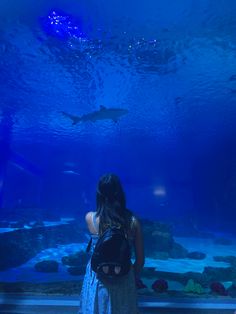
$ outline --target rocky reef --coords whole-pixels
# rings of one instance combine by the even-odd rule
[[[155,267],[145,267],[142,274],[142,280],[138,279],[136,283],[139,293],[147,295],[166,294],[176,296],[206,295],[219,296],[236,297],[236,256],[215,256],[214,261],[228,263],[228,267],[215,267],[205,266],[202,272],[192,272],[178,273],[174,271],[164,271],[156,270]],[[25,228],[24,224],[16,223],[17,228],[10,232],[0,233],[0,271],[19,266],[28,261],[42,251],[49,248],[55,248],[61,244],[81,243],[88,242],[83,225],[75,220],[61,222],[61,224],[48,226],[42,222],[28,223],[29,228]],[[0,283],[0,290],[3,292],[19,292],[26,293],[30,291],[42,293],[77,294],[81,286],[81,278],[85,273],[85,269],[90,256],[83,250],[63,256],[60,260],[47,259],[41,260],[33,266],[35,271],[47,273],[60,272],[61,266],[66,267],[69,274],[73,276],[78,276],[78,282],[74,282],[74,277],[65,282],[38,284],[29,283],[25,282],[21,283]],[[155,259],[168,260],[168,258],[183,259],[202,260],[206,258],[206,254],[199,251],[192,251],[190,252],[181,245],[175,242],[172,232],[171,226],[160,222],[142,220],[142,224],[144,236],[145,252],[146,256]],[[170,290],[169,282],[174,282],[181,286],[182,291],[176,291]],[[228,245],[224,240],[220,244]],[[228,282],[225,288],[224,282]]]
[[[145,253],[147,257],[162,259],[175,258],[187,258],[188,251],[180,244],[176,243],[172,235],[171,228],[169,225],[159,222],[146,220],[142,220],[143,231],[144,237]]]
[[[55,247],[59,244],[68,244],[78,242],[86,242],[87,240],[84,232],[77,221],[73,220],[68,222],[57,225],[51,226],[38,226],[31,228],[24,228],[16,229],[10,232],[0,233],[0,271],[19,266],[26,262],[35,256],[40,252],[46,249]]]
[[[74,276],[78,276],[83,275],[85,274],[86,266],[89,259],[89,258],[88,254],[84,251],[81,250],[81,251],[71,254],[67,256],[62,257],[62,263],[67,266],[67,269],[70,274]]]

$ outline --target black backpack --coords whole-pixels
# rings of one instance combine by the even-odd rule
[[[122,277],[128,273],[130,269],[131,265],[131,250],[130,245],[125,232],[121,227],[109,226],[105,231],[99,238],[95,246],[91,259],[91,266],[93,271],[101,278],[114,279]]]

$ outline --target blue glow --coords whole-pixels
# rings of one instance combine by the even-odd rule
[[[72,16],[60,10],[51,10],[47,16],[40,19],[41,20],[41,24],[45,32],[50,35],[59,39],[66,40],[73,38],[81,39],[85,39],[85,35],[82,31],[82,23],[79,19]]]

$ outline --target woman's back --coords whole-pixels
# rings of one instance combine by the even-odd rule
[[[85,218],[89,232],[93,235],[99,235],[99,229],[100,217],[98,216],[96,216],[96,212],[90,211],[85,216]],[[134,216],[132,216],[130,224],[130,228],[127,233],[128,233],[128,238],[131,240],[135,238],[135,230],[137,222],[137,218]]]
[[[137,218],[130,216],[130,212],[126,209],[124,195],[120,184],[116,177],[112,175],[108,175],[101,178],[106,183],[108,188],[113,187],[110,189],[102,189],[100,184],[100,189],[97,193],[97,212],[88,212],[85,217],[88,229],[92,238],[92,253],[97,241],[106,229],[108,225],[119,224],[126,228],[127,233],[130,244],[134,247],[135,257],[135,262],[131,267],[129,272],[114,282],[102,280],[91,268],[91,258],[87,266],[82,289],[81,298],[81,308],[79,313],[86,314],[138,314],[137,297],[135,279],[138,275],[144,264],[144,259],[142,235],[140,224]],[[117,193],[117,184],[120,193]]]

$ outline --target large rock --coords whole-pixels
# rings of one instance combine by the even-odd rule
[[[194,252],[190,252],[187,254],[187,258],[191,259],[200,260],[205,259],[206,255],[206,254],[201,252],[195,251]]]
[[[62,259],[62,263],[67,266],[71,266],[67,268],[67,270],[71,275],[76,276],[80,276],[85,274],[87,264],[90,257],[89,254],[82,250],[81,251],[71,254],[67,256],[63,256]]]
[[[215,256],[212,258],[216,261],[220,262],[224,262],[228,263],[233,267],[236,269],[236,257],[234,256]]]
[[[172,246],[169,251],[168,254],[169,252],[169,257],[172,258],[176,259],[180,258],[183,259],[181,258],[186,258],[188,253],[187,249],[186,249],[181,245],[177,243],[174,241],[172,244]]]
[[[198,222],[193,219],[191,219],[188,217],[184,218],[182,217],[179,219],[177,219],[172,222],[172,229],[174,236],[181,237],[190,237],[199,238],[214,239],[215,237],[215,235],[213,233],[207,232],[203,230],[198,226]]]
[[[55,247],[59,244],[68,244],[78,242],[87,242],[84,231],[79,224],[75,221],[71,221],[71,222],[59,225],[38,227],[27,229],[24,228],[0,234],[0,271],[5,270],[9,268],[16,267],[25,263],[36,255],[43,250]]]
[[[165,259],[169,258],[185,258],[188,252],[183,246],[175,242],[173,237],[171,233],[171,229],[169,225],[163,223],[146,220],[142,220],[142,225],[144,238],[145,252],[146,256],[148,257]]]
[[[49,273],[54,272],[58,272],[59,267],[59,263],[57,261],[51,260],[46,260],[36,263],[34,267],[36,271],[41,272]]]
[[[236,280],[236,269],[232,267],[205,267],[203,273],[203,275],[207,278],[208,282],[218,282],[231,281]]]
[[[89,255],[84,251],[80,251],[73,254],[67,256],[63,256],[62,258],[62,262],[65,266],[66,265],[74,267],[78,267],[86,265],[89,259]]]

